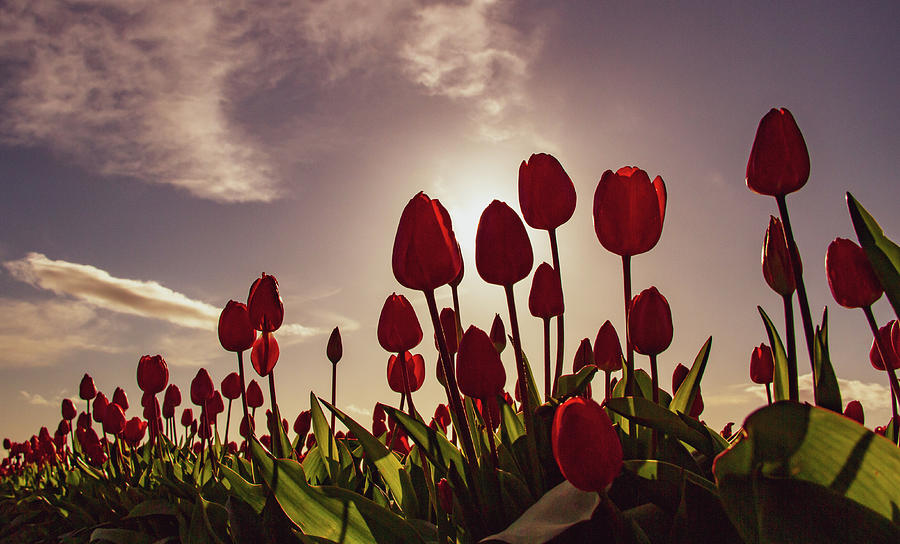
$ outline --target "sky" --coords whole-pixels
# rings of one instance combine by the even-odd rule
[[[889,418],[888,380],[867,362],[871,338],[862,312],[839,307],[832,299],[824,272],[825,249],[836,236],[855,238],[843,195],[851,191],[894,240],[900,239],[900,138],[899,5],[895,2],[842,3],[574,2],[459,0],[236,2],[11,0],[0,4],[0,400],[0,435],[19,441],[58,423],[62,398],[77,398],[79,378],[87,371],[106,395],[122,385],[139,414],[136,366],[141,355],[162,353],[183,393],[201,365],[218,381],[237,368],[233,354],[221,350],[216,333],[217,316],[230,298],[245,302],[250,283],[264,271],[279,278],[286,323],[276,335],[282,350],[275,371],[279,405],[288,419],[309,406],[309,391],[328,399],[332,372],[324,350],[332,327],[341,327],[345,354],[338,366],[338,405],[366,424],[375,402],[399,403],[386,381],[387,354],[377,345],[376,328],[383,301],[394,291],[410,297],[425,331],[426,383],[414,396],[418,410],[430,414],[443,392],[433,375],[437,356],[423,296],[399,286],[391,271],[391,250],[401,210],[419,190],[439,199],[449,210],[467,267],[460,290],[462,323],[488,330],[496,312],[508,323],[503,290],[479,279],[473,257],[478,216],[496,198],[518,210],[518,165],[535,152],[558,157],[577,188],[575,216],[558,230],[566,308],[566,369],[582,337],[592,338],[608,318],[624,336],[620,259],[599,245],[592,227],[592,196],[603,171],[632,164],[664,179],[669,194],[665,225],[657,248],[632,260],[634,292],[655,285],[671,304],[675,341],[658,359],[665,388],[677,363],[690,364],[708,336],[714,341],[703,384],[704,420],[717,430],[765,403],[764,388],[749,382],[749,353],[767,337],[755,306],[762,305],[784,331],[780,297],[766,287],[760,268],[760,248],[775,200],[748,191],[743,176],[758,121],[772,107],[789,107],[804,134],[812,162],[808,185],[787,197],[815,322],[829,309],[831,354],[846,400],[861,399],[870,428]],[[515,286],[524,346],[538,372],[542,349],[541,321],[526,314],[530,278]],[[809,397],[809,368],[797,315],[800,387]],[[550,259],[546,233],[529,229],[537,265]],[[509,389],[515,384],[512,349],[503,352]],[[884,298],[873,307],[880,324],[893,315]],[[438,304],[450,305],[448,288],[438,291]]]

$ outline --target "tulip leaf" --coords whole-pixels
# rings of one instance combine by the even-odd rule
[[[828,317],[826,308],[823,314],[822,325],[816,327],[814,342],[814,361],[816,370],[815,377],[815,400],[817,405],[839,413],[842,413],[842,400],[838,381],[830,359],[828,344]]]
[[[700,390],[700,383],[708,361],[712,342],[711,335],[704,344],[695,359],[689,372],[675,394],[669,406],[670,411],[688,414],[693,403]]]
[[[711,454],[713,450],[710,438],[703,433],[691,427],[678,415],[656,404],[649,400],[637,397],[610,398],[606,405],[609,409],[635,423],[656,429],[674,437],[692,446],[707,455]]]
[[[566,480],[564,481],[546,493],[507,528],[501,532],[484,538],[479,542],[505,542],[509,544],[541,544],[552,539],[574,525],[590,519],[600,502],[599,493],[579,490]]]
[[[307,535],[324,538],[349,544],[406,542],[411,543],[423,543],[422,538],[409,523],[389,510],[350,490],[332,486],[310,486],[307,482],[302,466],[292,459],[274,459],[262,446],[255,437],[251,437],[250,447],[253,456],[267,485],[273,492],[284,513]]]
[[[459,474],[465,474],[464,462],[460,451],[441,434],[401,411],[389,406],[384,406],[385,412],[392,417],[402,426],[409,436],[419,447],[422,453],[430,462],[438,467],[443,471],[449,471],[449,467],[453,465]]]
[[[773,323],[761,306],[757,306],[759,312],[762,318],[773,354],[774,365],[773,384],[774,401],[790,400],[789,371],[787,357],[784,346],[776,329]]]
[[[900,247],[884,235],[883,231],[876,221],[860,203],[848,192],[847,197],[848,208],[857,237],[873,268],[897,317],[900,318]]]
[[[334,413],[339,420],[356,436],[365,453],[365,459],[374,466],[380,475],[407,517],[416,517],[417,501],[409,474],[396,457],[386,446],[366,429],[340,410],[323,399],[320,401]]]
[[[323,459],[329,479],[333,482],[337,481],[337,478],[341,463],[340,454],[337,443],[334,437],[322,410],[314,393],[310,391],[310,405],[311,419],[317,446]]]
[[[241,500],[252,508],[258,515],[262,510],[265,504],[265,491],[262,484],[254,484],[247,481],[236,472],[225,465],[220,465],[220,473],[223,478],[230,493]]]
[[[563,399],[568,396],[573,396],[581,393],[590,383],[598,369],[595,365],[586,365],[580,369],[578,373],[572,374],[566,374],[559,377],[557,392],[556,398]]]
[[[723,506],[746,542],[840,543],[845,542],[887,543],[900,541],[900,450],[895,445],[846,417],[821,408],[792,402],[779,402],[753,412],[745,421],[743,434],[729,449],[718,456],[713,468]]]
[[[91,532],[90,538],[90,542],[111,542],[115,544],[150,544],[151,540],[150,535],[140,532],[131,530],[115,528],[98,528]]]

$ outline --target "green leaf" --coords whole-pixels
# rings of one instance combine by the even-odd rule
[[[153,516],[175,516],[178,510],[169,501],[162,499],[151,499],[140,503],[129,511],[125,519]]]
[[[385,412],[392,417],[402,426],[409,436],[419,447],[422,453],[433,464],[446,473],[449,469],[452,464],[460,475],[465,474],[464,460],[459,450],[444,436],[423,423],[392,407],[384,406]]]
[[[883,231],[876,221],[860,203],[848,192],[847,201],[850,214],[857,237],[869,260],[898,318],[900,318],[900,247],[884,235]]]
[[[107,541],[116,544],[150,544],[151,540],[149,535],[139,532],[130,530],[114,528],[98,528],[91,532],[90,542],[100,542]]]
[[[789,387],[789,372],[786,352],[781,339],[773,323],[761,306],[757,306],[759,312],[763,320],[766,331],[773,354],[774,364],[774,375],[773,392],[775,401],[785,400],[789,400],[790,396]]]
[[[485,538],[480,542],[498,541],[514,544],[542,544],[554,538],[570,527],[579,523],[590,519],[600,502],[599,493],[579,490],[566,480],[550,490],[508,527],[503,531]]]
[[[312,424],[317,446],[323,458],[328,476],[332,482],[336,481],[339,470],[341,464],[339,450],[331,430],[322,410],[314,393],[310,391],[310,407]]]
[[[556,398],[562,399],[568,396],[573,396],[581,393],[590,383],[594,376],[598,371],[597,367],[593,365],[587,365],[580,369],[578,373],[561,375],[558,381]]]
[[[675,437],[684,442],[689,444],[708,456],[712,451],[712,444],[708,436],[691,427],[678,415],[656,404],[649,400],[637,397],[610,398],[606,405],[612,411],[638,424],[653,428]]]
[[[747,542],[789,542],[818,544],[852,542],[883,543],[900,541],[900,448],[853,421],[829,410],[791,402],[779,402],[753,412],[744,423],[744,433],[733,446],[716,459],[714,471],[722,502],[732,521]]]
[[[689,413],[689,410],[693,403],[696,396],[700,390],[700,383],[708,361],[712,341],[712,337],[710,336],[700,350],[694,361],[688,374],[675,394],[668,408],[674,412]]]
[[[365,459],[374,466],[380,475],[407,517],[416,517],[417,507],[417,500],[409,474],[396,457],[381,441],[343,412],[322,399],[321,402],[334,413],[339,420],[356,436],[365,452]]]
[[[236,472],[223,464],[220,468],[220,473],[228,484],[231,494],[240,499],[247,504],[258,514],[261,512],[265,504],[265,491],[262,484],[253,484],[247,481]]]
[[[817,405],[839,413],[842,413],[843,406],[838,381],[830,359],[828,344],[828,317],[826,308],[823,314],[821,327],[816,327],[814,342],[814,361],[816,369],[815,398]]]

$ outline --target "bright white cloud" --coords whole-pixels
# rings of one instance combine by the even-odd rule
[[[21,390],[20,393],[27,403],[33,405],[46,406],[50,406],[52,403],[39,394],[35,394],[27,392],[28,391]]]

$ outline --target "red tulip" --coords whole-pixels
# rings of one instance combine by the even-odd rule
[[[166,404],[164,401],[161,407],[161,413],[163,418],[167,419],[174,418],[175,412],[175,405]]]
[[[218,334],[221,345],[225,350],[235,352],[243,352],[251,347],[256,338],[257,332],[251,323],[248,309],[246,305],[240,302],[230,300],[221,313],[218,322]]]
[[[253,417],[249,416],[250,417],[243,417],[239,426],[239,433],[242,437],[246,438],[252,434],[255,429],[255,423]]]
[[[881,343],[888,352],[885,356],[893,369],[900,369],[900,351],[896,342],[892,341],[893,337],[900,337],[900,325],[896,319],[879,328],[878,335]],[[882,371],[886,370],[884,362],[877,343],[874,339],[869,354],[870,361],[874,368]]]
[[[114,392],[112,399],[112,403],[119,405],[122,409],[124,411],[128,409],[129,405],[125,391],[121,387],[117,387]]]
[[[86,412],[81,412],[78,416],[76,427],[79,428],[86,428],[91,426],[91,419]]]
[[[462,259],[452,226],[450,216],[438,200],[432,200],[421,191],[409,201],[402,213],[394,241],[392,263],[394,275],[400,284],[410,289],[428,291],[453,281],[460,274]]]
[[[771,289],[783,296],[790,296],[795,291],[795,282],[792,264],[796,265],[801,271],[802,269],[799,253],[794,245],[792,252],[788,252],[786,239],[781,221],[773,216],[770,216],[770,221],[766,233],[762,250],[762,268],[764,279]]]
[[[254,343],[251,352],[251,361],[254,368],[261,377],[265,377],[271,373],[278,360],[280,352],[279,347],[274,335],[270,334],[262,334]]]
[[[247,403],[249,408],[257,408],[263,405],[263,395],[260,387],[256,380],[251,380],[247,387],[246,396]]]
[[[73,401],[67,398],[63,400],[61,406],[62,417],[66,420],[70,421],[76,417],[77,411]]]
[[[809,155],[804,139],[791,113],[785,108],[770,110],[760,121],[750,155],[746,172],[746,183],[751,190],[759,194],[774,196],[782,196],[798,190],[804,186],[808,179],[810,171]]]
[[[485,399],[475,398],[474,403],[476,409],[481,416],[483,422],[487,425],[489,421],[492,430],[496,431],[499,427],[500,420],[501,416],[500,412],[500,408],[496,397],[492,396]],[[489,414],[484,411],[489,409]]]
[[[534,276],[528,302],[529,311],[535,317],[546,319],[564,314],[564,304],[560,276],[552,266],[545,262],[536,269]]]
[[[168,382],[168,369],[165,360],[159,355],[151,356],[145,355],[140,358],[137,369],[137,382],[142,391],[154,394],[158,393],[164,390]]]
[[[379,319],[377,332],[380,345],[387,351],[397,353],[410,350],[417,346],[423,338],[422,330],[413,308],[405,296],[394,293],[385,300]]]
[[[167,388],[164,395],[164,404],[172,406],[173,408],[179,406],[182,401],[180,390],[176,384],[170,384]]]
[[[464,395],[479,399],[490,399],[502,393],[506,380],[506,374],[500,356],[487,333],[474,326],[470,326],[463,335],[460,342],[457,360],[456,376],[459,389]]]
[[[452,513],[453,509],[453,492],[448,482],[445,478],[441,478],[437,483],[436,489],[439,501],[443,512]]]
[[[239,398],[241,394],[241,386],[240,377],[237,372],[232,372],[223,379],[221,383],[221,391],[224,396],[229,399],[232,400]]]
[[[205,367],[198,370],[194,379],[192,380],[190,393],[192,404],[199,406],[204,406],[205,402],[209,400],[212,396],[214,391],[214,386],[211,378]]]
[[[519,201],[524,220],[534,229],[552,230],[567,222],[573,215],[576,205],[576,194],[574,185],[557,159],[550,154],[532,154],[528,161],[523,161],[520,166],[518,183]]]
[[[342,356],[342,342],[340,332],[337,326],[335,327],[332,332],[329,338],[326,349],[326,356],[332,364],[337,364],[340,360]]]
[[[295,420],[293,427],[294,432],[299,435],[301,442],[309,432],[311,425],[311,413],[308,409],[300,412]]]
[[[580,343],[579,347],[576,352],[573,363],[573,372],[576,373],[587,365],[595,365],[593,351],[590,340],[588,338],[584,338]]]
[[[458,274],[448,283],[451,287],[455,288],[459,286],[464,277],[465,269],[464,261],[460,260],[460,268]],[[460,247],[458,241],[456,244],[457,252],[461,255]]]
[[[143,403],[144,407],[142,414],[145,420],[150,421],[155,421],[159,418],[160,414],[160,407],[158,401],[154,395],[147,395],[150,397],[146,403]]]
[[[610,419],[602,407],[592,400],[573,396],[558,408],[553,420],[551,441],[553,453],[562,475],[576,488],[586,491],[604,491],[621,472],[623,455],[620,441]]]
[[[407,372],[407,376],[410,392],[414,392],[420,389],[424,382],[425,376],[425,370],[424,359],[420,354],[412,355],[409,351],[403,352],[404,358],[403,362],[400,363],[396,355],[390,356],[387,368],[387,372],[388,382],[391,389],[396,392],[401,393],[405,392],[403,377],[402,373],[404,368]]]
[[[854,400],[847,403],[844,412],[845,416],[858,422],[859,424],[864,425],[864,413],[863,408],[861,404],[858,400]]]
[[[828,247],[826,254],[825,267],[829,285],[835,300],[841,305],[848,308],[863,308],[869,306],[881,297],[883,289],[863,249],[850,240],[837,237]]]
[[[602,176],[595,191],[593,212],[595,231],[599,241],[604,248],[620,256],[631,256],[646,252],[653,248],[660,238],[664,220],[667,196],[664,181],[658,176],[651,182],[646,172],[636,167],[623,167],[614,173],[608,169]]]
[[[750,377],[753,382],[759,384],[768,384],[773,382],[774,376],[774,362],[773,353],[770,347],[765,344],[760,344],[760,346],[756,347],[751,354],[750,363]]]
[[[517,213],[505,203],[495,199],[482,213],[477,229],[476,238],[476,267],[480,275],[486,282],[497,285],[512,285],[528,276],[533,266],[533,251],[525,228]]]
[[[117,435],[124,430],[126,419],[124,412],[121,407],[115,403],[110,403],[107,407],[104,413],[103,420],[103,427],[104,433]]]
[[[672,383],[673,396],[677,392],[690,370],[684,364],[678,364],[673,372]],[[697,418],[702,413],[704,406],[700,391],[698,391],[689,413],[689,417]]]
[[[594,364],[601,370],[609,372],[617,371],[623,368],[623,354],[621,346],[616,330],[608,319],[600,328],[596,337],[593,348],[594,350],[593,354]]]
[[[102,424],[106,409],[109,404],[107,397],[102,392],[98,392],[94,398],[92,405],[93,414],[92,415],[94,421]]]
[[[86,400],[91,400],[97,395],[97,391],[92,378],[89,374],[84,374],[79,387],[79,394],[81,399]]]
[[[670,308],[666,299],[655,287],[649,287],[633,298],[628,318],[629,332],[635,351],[645,355],[657,355],[666,349],[671,343],[673,336],[673,326]]]
[[[133,448],[143,439],[148,424],[140,418],[135,416],[127,421],[124,428],[124,438]]]
[[[250,288],[247,305],[250,324],[257,330],[267,332],[274,332],[281,326],[284,316],[284,309],[282,300],[279,293],[278,284],[276,277],[263,273],[260,278],[256,279]]]
[[[65,419],[61,419],[59,423],[55,435],[63,435],[63,438],[70,432],[71,428],[69,421]]]
[[[505,349],[506,343],[506,337],[505,328],[502,320],[498,314],[495,314],[490,333],[490,337],[496,350],[500,353]]]
[[[456,354],[458,350],[458,344],[461,334],[457,327],[456,316],[454,310],[448,307],[442,309],[439,316],[439,320],[441,324],[441,328],[445,338],[447,349],[450,354]],[[437,339],[434,344],[437,346]],[[439,367],[441,366],[439,361]]]
[[[450,424],[451,424],[452,420],[449,408],[446,404],[438,404],[435,410],[433,418],[442,428],[445,433]]]

